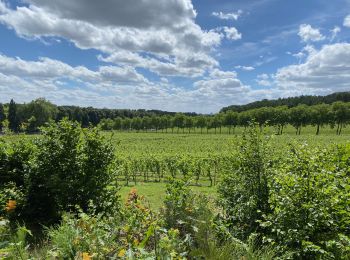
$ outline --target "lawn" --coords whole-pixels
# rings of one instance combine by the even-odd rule
[[[163,201],[165,197],[166,185],[165,183],[141,183],[135,186],[122,186],[120,190],[120,194],[122,202],[126,202],[128,194],[132,188],[136,188],[138,194],[145,197],[147,203],[149,203],[150,208],[154,210],[158,210],[162,207]],[[216,187],[208,187],[190,186],[194,193],[199,193],[216,197]]]

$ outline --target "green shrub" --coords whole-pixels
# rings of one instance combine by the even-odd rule
[[[258,125],[252,124],[243,135],[238,155],[238,166],[235,171],[224,174],[221,183],[219,184],[218,191],[220,199],[220,204],[224,209],[226,221],[230,228],[234,236],[242,240],[247,239],[251,233],[262,231],[257,221],[261,219],[262,215],[270,212],[269,197],[269,179],[272,172],[272,153],[267,138],[263,133]]]
[[[349,217],[350,213],[348,201],[350,189],[349,177],[339,168],[335,167],[333,150],[329,149],[312,149],[306,145],[296,147],[292,146],[285,162],[278,170],[271,188],[270,204],[273,211],[266,215],[266,220],[261,223],[262,227],[270,228],[270,234],[265,237],[265,241],[277,247],[280,253],[289,250],[294,251],[294,257],[305,259],[321,259],[325,258],[336,259],[348,259],[349,253]]]
[[[26,204],[23,210],[23,215],[27,220],[31,220],[35,219],[36,222],[47,223],[54,222],[59,219],[63,211],[76,211],[76,206],[85,211],[89,210],[89,205],[94,205],[96,211],[106,211],[114,209],[114,203],[117,203],[114,179],[110,168],[114,159],[114,151],[112,145],[99,132],[97,128],[82,129],[78,124],[64,119],[56,124],[52,124],[47,127],[42,129],[42,136],[36,139],[35,143],[36,147],[35,157],[31,166],[28,170],[25,180],[25,184]]]

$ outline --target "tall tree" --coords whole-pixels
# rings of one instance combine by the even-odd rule
[[[3,128],[3,122],[6,118],[6,117],[3,104],[1,102],[0,105],[0,132],[2,132]]]
[[[315,105],[311,107],[311,124],[315,126],[316,126],[316,135],[319,135],[320,129],[323,125],[328,124],[330,121],[330,114],[331,116],[330,110],[330,106],[327,104],[326,104],[322,103],[324,104]]]
[[[9,129],[14,132],[18,132],[19,131],[19,127],[20,123],[18,119],[17,110],[17,106],[13,99],[12,98],[9,104],[8,120],[9,122]]]

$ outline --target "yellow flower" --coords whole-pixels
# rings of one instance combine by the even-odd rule
[[[6,208],[5,208],[7,212],[11,212],[11,211],[15,210],[16,206],[17,206],[17,202],[14,200],[9,200],[6,205]]]
[[[136,247],[137,245],[138,247],[139,241],[136,237],[133,242],[133,243]]]
[[[85,260],[91,260],[92,258],[93,257],[88,254],[90,253],[84,252],[82,254],[82,259]]]
[[[118,257],[124,257],[126,253],[126,250],[125,249],[121,249],[118,254]]]

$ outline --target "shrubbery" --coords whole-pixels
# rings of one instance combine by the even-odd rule
[[[274,158],[261,131],[257,127],[253,127],[248,130],[248,136],[244,136],[239,157],[240,165],[237,170],[225,175],[219,188],[220,200],[225,212],[224,220],[230,228],[233,235],[244,240],[255,235],[260,245],[272,245],[281,257],[300,259],[350,259],[350,231],[349,227],[350,207],[349,203],[350,189],[349,167],[350,163],[349,145],[341,147],[324,149],[318,148],[312,149],[306,145],[291,145],[289,153],[278,161],[273,162]]]
[[[52,124],[42,130],[43,134],[33,141],[21,142],[10,145],[4,143],[0,143],[0,157],[1,185],[4,190],[3,194],[10,195],[5,192],[12,190],[10,197],[5,196],[7,200],[16,200],[17,206],[15,214],[17,219],[37,223],[53,223],[59,220],[63,211],[76,211],[77,207],[86,212],[91,205],[95,210],[105,212],[109,209],[114,209],[116,198],[116,191],[111,167],[114,160],[114,148],[99,132],[97,128],[83,129],[76,123],[64,120],[56,124]]]

